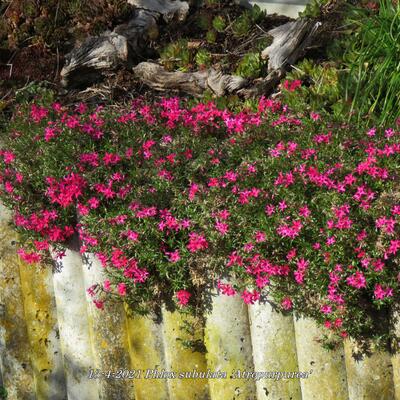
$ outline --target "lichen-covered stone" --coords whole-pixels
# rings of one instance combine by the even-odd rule
[[[129,343],[129,351],[133,369],[137,371],[140,370],[140,377],[134,381],[135,393],[135,400],[169,400],[167,379],[153,378],[152,371],[161,371],[166,369],[161,322],[156,320],[156,316],[129,316],[129,312],[127,320]]]
[[[254,371],[252,355],[252,349],[248,316],[247,307],[243,302],[241,298],[237,296],[231,297],[220,295],[214,295],[212,302],[212,309],[210,313],[207,317],[205,328],[205,343],[207,351],[207,366],[213,372],[220,371],[226,373],[226,379],[209,379],[211,399],[226,400],[238,400],[242,399],[251,400],[256,400],[256,390],[255,381],[251,379],[238,378],[238,371]]]
[[[364,356],[359,352],[355,343],[347,339],[344,345],[349,396],[349,400],[375,400],[377,399],[394,400],[394,391],[392,367],[389,353],[372,351],[371,356]]]
[[[393,315],[393,325],[395,340],[393,344],[394,349],[394,353],[391,358],[393,373],[393,378],[395,393],[395,400],[400,400],[400,311],[394,311],[392,317]]]
[[[28,265],[22,262],[20,264],[20,272],[26,323],[28,331],[31,359],[34,374],[36,395],[38,400],[67,400],[66,384],[59,338],[58,333],[58,326],[54,294],[52,276],[52,268],[48,265]]]
[[[301,386],[302,398],[308,400],[348,400],[348,394],[345,363],[344,356],[344,349],[341,347],[334,351],[324,349],[316,339],[322,335],[315,322],[307,318],[300,318],[295,320],[295,326],[296,342],[299,370],[303,372],[310,372],[308,379],[301,379]]]
[[[255,371],[264,372],[280,371],[283,372],[299,372],[298,368],[293,317],[284,315],[278,312],[268,303],[249,305],[249,312],[254,364]],[[271,379],[265,378],[256,381],[257,391],[257,400],[277,400],[284,399],[301,400],[300,382],[298,378],[282,379]]]
[[[184,315],[178,312],[170,312],[163,308],[163,331],[167,371],[172,371],[178,376],[173,379],[168,379],[169,394],[170,399],[179,400],[206,400],[210,398],[209,394],[208,379],[205,378],[201,379],[199,377],[194,379],[180,377],[179,374],[190,373],[207,373],[207,367],[205,354],[194,349],[186,348],[182,345],[184,341],[194,341],[203,339],[203,327],[200,321],[188,315]],[[193,335],[190,331],[194,330]]]
[[[68,399],[91,400],[99,400],[98,379],[89,379],[89,373],[95,366],[90,338],[89,323],[89,317],[87,309],[87,304],[84,285],[81,256],[76,242],[73,242],[73,249],[65,249],[65,255],[61,260],[57,260],[57,270],[53,275],[54,288],[57,310],[64,367],[67,381],[67,389]]]
[[[33,375],[30,357],[30,349],[23,305],[19,271],[19,258],[16,252],[17,236],[14,230],[10,224],[11,220],[11,213],[0,203],[0,355],[2,362],[2,373],[3,383],[8,393],[8,400],[32,400],[36,399]]]
[[[130,378],[129,371],[131,368],[130,364],[128,335],[124,307],[122,303],[111,299],[107,300],[104,304],[104,309],[100,310],[94,304],[88,292],[87,294],[89,321],[95,368],[105,372],[111,371],[114,375],[115,379],[101,379],[98,381],[99,391],[99,399],[104,400],[112,399],[127,400],[134,398],[134,379]],[[105,278],[103,274],[104,269],[98,259],[92,254],[84,254],[84,259],[83,272],[85,284],[85,290],[97,283],[102,284]]]

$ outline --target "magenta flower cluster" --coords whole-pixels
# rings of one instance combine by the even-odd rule
[[[57,104],[46,107],[34,104],[28,110],[20,109],[11,121],[5,148],[0,151],[2,199],[14,212],[14,220],[26,244],[18,252],[27,263],[36,263],[46,256],[50,245],[58,248],[60,255],[72,236],[79,235],[82,254],[94,252],[104,266],[107,279],[89,290],[100,309],[109,293],[119,294],[138,310],[172,298],[182,307],[198,304],[202,292],[213,283],[224,296],[240,295],[245,303],[252,304],[263,299],[273,302],[284,311],[294,310],[314,318],[337,336],[372,334],[375,313],[386,312],[399,298],[400,208],[399,164],[400,156],[400,134],[396,127],[386,129],[333,123],[315,111],[308,115],[294,115],[279,101],[261,98],[255,108],[234,112],[218,108],[212,103],[183,106],[178,98],[172,98],[150,105],[136,99],[128,109],[97,107],[94,111],[82,103],[71,110]],[[287,90],[296,91],[298,81],[286,84]]]

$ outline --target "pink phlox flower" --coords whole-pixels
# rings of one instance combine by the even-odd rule
[[[261,289],[268,285],[270,281],[268,277],[259,275],[256,279],[256,283],[257,287]]]
[[[195,183],[192,183],[189,188],[189,200],[193,200],[196,194],[199,190],[199,186]]]
[[[332,307],[329,305],[323,305],[322,307],[321,305],[320,311],[325,314],[330,314],[332,311]]]
[[[339,275],[333,272],[330,272],[329,275],[330,283],[331,285],[335,285],[335,286],[340,282],[341,278]]]
[[[17,250],[17,253],[23,261],[24,261],[28,264],[33,264],[38,263],[40,262],[42,258],[40,254],[37,252],[27,252],[23,249],[21,248]]]
[[[188,250],[193,253],[199,251],[204,250],[208,248],[208,243],[204,236],[204,235],[193,232],[192,231],[189,235],[189,242],[187,246]]]
[[[286,147],[287,155],[290,156],[297,150],[298,146],[299,145],[295,142],[288,141]]]
[[[286,257],[288,261],[289,261],[295,257],[296,257],[297,250],[294,248],[293,248],[288,252]]]
[[[396,204],[398,205],[394,205],[391,210],[392,215],[400,215],[400,204]]]
[[[239,254],[238,256],[237,252],[232,252],[229,256],[229,261],[228,259],[227,267],[230,267],[234,265],[243,266],[243,259]]]
[[[218,290],[219,289],[223,295],[232,296],[236,295],[236,290],[229,284],[218,281],[217,286]]]
[[[79,118],[75,115],[71,116],[70,115],[65,123],[65,124],[69,129],[73,129],[80,126],[80,122]]]
[[[153,217],[157,215],[157,208],[153,206],[154,207],[144,207],[140,210],[136,211],[136,214],[135,214],[137,218],[144,218]]]
[[[333,236],[328,236],[326,242],[327,245],[329,246],[333,245],[336,241],[335,237]]]
[[[93,167],[98,167],[99,165],[99,155],[96,153],[84,153],[80,155],[79,159],[81,163],[85,163]]]
[[[158,176],[166,180],[171,181],[173,180],[173,174],[169,171],[165,169],[161,169],[158,173],[157,172]]]
[[[376,284],[374,290],[374,295],[377,300],[381,300],[387,297],[389,297],[393,296],[393,289],[391,288],[385,288],[381,285],[380,284]]]
[[[260,297],[260,293],[256,290],[254,290],[251,292],[247,290],[244,290],[241,296],[245,304],[253,304],[257,301],[258,301]]]
[[[400,248],[400,240],[392,240],[391,239],[389,248],[387,250],[386,254],[389,255],[393,255],[397,254],[397,253]]]
[[[325,143],[323,144],[328,144],[330,141],[332,134],[330,131],[328,134],[321,134],[314,136],[313,141],[318,144]]]
[[[174,263],[178,262],[181,258],[178,250],[176,250],[172,252],[167,252],[167,254],[169,257],[169,261],[173,263]]]
[[[394,233],[395,226],[396,224],[396,220],[393,218],[387,218],[384,216],[382,216],[375,221],[375,224],[377,228],[381,228],[384,233],[390,234]]]
[[[83,113],[87,112],[88,108],[87,105],[81,102],[82,103],[77,104],[75,107],[75,111],[79,113],[79,114],[83,114]]]
[[[259,231],[258,230],[255,234],[255,239],[257,243],[265,242],[266,240],[266,236],[265,232]]]
[[[112,253],[111,262],[114,267],[118,269],[126,267],[128,264],[128,259],[125,255],[123,251],[121,249],[117,249],[115,248]]]
[[[208,182],[208,186],[211,187],[216,187],[220,186],[219,179],[214,177],[212,178],[210,178]]]
[[[293,221],[291,226],[286,224],[281,224],[276,230],[278,234],[282,237],[288,237],[293,239],[294,238],[298,236],[301,230],[303,225],[302,225],[301,221],[297,220]]]
[[[110,224],[113,225],[121,225],[125,224],[125,223],[128,218],[128,216],[124,214],[122,215],[118,215],[115,217],[109,219]]]
[[[91,297],[94,297],[96,295],[96,291],[98,287],[98,284],[93,284],[93,285],[86,289],[87,294]]]
[[[271,204],[267,204],[265,207],[265,211],[268,216],[269,216],[273,215],[275,211],[275,207],[272,205]]]
[[[309,265],[309,261],[303,258],[299,260],[298,260],[296,264],[297,266],[297,270],[295,271],[294,272],[295,279],[298,284],[303,284],[304,280],[305,273]]]
[[[237,178],[238,178],[238,174],[232,171],[227,171],[224,176],[225,179],[231,182],[236,182]]]
[[[376,128],[372,128],[368,130],[366,134],[367,136],[371,137],[375,136],[376,132]]]
[[[104,309],[104,301],[102,300],[97,299],[93,299],[93,303],[96,307],[97,309],[102,310]]]
[[[292,172],[289,172],[284,174],[281,172],[278,173],[278,177],[275,181],[274,184],[275,186],[279,186],[281,185],[285,187],[289,187],[291,185],[295,182],[294,176]]]
[[[320,114],[313,112],[311,112],[310,115],[311,119],[315,121],[319,120],[320,118]]]
[[[133,279],[134,283],[141,283],[145,282],[149,274],[149,273],[146,269],[142,269],[138,267],[138,263],[137,260],[131,260],[128,265],[125,269],[124,272],[124,276],[128,278]]]
[[[218,232],[223,236],[227,234],[229,230],[229,225],[225,223],[218,221],[215,223],[215,227]]]
[[[34,243],[33,241],[35,248],[39,251],[45,251],[49,249],[49,244],[47,240],[40,241],[34,240]]]
[[[49,126],[45,128],[44,138],[46,142],[48,142],[56,136],[56,134],[58,131],[55,127]]]
[[[248,253],[249,252],[251,252],[254,248],[254,244],[252,243],[245,243],[243,247],[243,250]]]
[[[89,199],[87,203],[88,205],[91,209],[95,209],[99,207],[100,202],[97,198],[93,197]]]
[[[131,230],[130,230],[123,232],[123,236],[124,236],[129,240],[134,242],[138,241],[139,235],[139,233]]]
[[[297,88],[301,87],[302,83],[302,81],[300,80],[292,80],[294,81],[285,80],[283,84],[283,87],[287,90],[291,92],[295,91]]]
[[[186,306],[187,305],[189,301],[191,296],[192,296],[191,293],[185,290],[178,290],[175,295],[178,301],[179,305],[184,306]]]
[[[219,211],[216,215],[216,217],[222,220],[227,220],[229,217],[230,216],[230,212],[226,209]]]
[[[125,296],[127,291],[126,284],[122,282],[117,285],[117,289],[120,296]]]
[[[72,173],[59,180],[51,177],[45,178],[48,185],[48,188],[46,192],[52,203],[58,203],[64,208],[70,205],[83,194],[83,191],[87,184],[83,177],[74,173]]]
[[[278,206],[280,211],[284,211],[287,207],[288,208],[287,204],[284,200],[280,202],[279,202]]]
[[[110,292],[111,290],[111,284],[110,280],[106,279],[103,283],[103,287],[106,292]]]
[[[381,259],[377,259],[372,262],[372,264],[374,267],[374,271],[376,272],[380,272],[382,271],[384,267],[384,263]]]
[[[348,284],[348,285],[358,289],[367,287],[366,286],[366,279],[362,272],[358,271],[356,273],[350,276],[346,279],[346,281]]]
[[[30,115],[32,119],[35,123],[38,123],[48,115],[49,110],[46,108],[38,106],[35,104],[34,103],[31,107],[31,110]]]
[[[311,215],[311,211],[310,210],[307,206],[304,206],[299,208],[299,215],[306,218],[310,216]]]
[[[97,258],[100,262],[103,268],[105,268],[107,266],[108,262],[108,257],[103,253],[97,253],[95,254]]]
[[[249,164],[247,167],[247,171],[250,173],[256,173],[257,171],[256,167],[252,164]]]
[[[288,310],[292,309],[293,305],[293,303],[290,297],[286,297],[282,299],[281,304],[281,305],[284,310]]]
[[[79,215],[85,216],[88,215],[90,211],[89,207],[86,206],[80,203],[78,203],[77,206],[77,210]]]

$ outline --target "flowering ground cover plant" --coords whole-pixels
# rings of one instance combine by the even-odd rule
[[[282,310],[312,317],[326,328],[328,342],[341,337],[371,338],[382,344],[389,339],[387,328],[391,309],[399,304],[399,251],[400,189],[399,184],[400,134],[396,128],[381,129],[330,123],[328,118],[314,112],[309,115],[292,115],[287,107],[277,101],[261,98],[255,111],[246,109],[237,113],[219,109],[212,103],[185,106],[178,98],[171,98],[149,106],[137,99],[129,108],[99,107],[93,110],[82,103],[69,110],[56,103],[46,107],[35,104],[20,108],[9,123],[0,154],[2,201],[14,211],[14,222],[21,234],[21,257],[32,264],[47,256],[50,244],[61,252],[73,235],[79,234],[82,253],[94,252],[104,266],[107,279],[89,290],[100,309],[109,295],[121,296],[136,313],[154,309],[164,302],[195,310],[201,308],[207,300],[207,290],[214,285],[226,296],[240,295],[248,305],[264,298]]]

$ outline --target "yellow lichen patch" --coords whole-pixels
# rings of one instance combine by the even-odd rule
[[[346,368],[349,391],[349,400],[356,400],[360,399],[369,400],[374,400],[380,398],[387,400],[394,400],[394,391],[392,367],[389,353],[372,351],[371,356],[364,356],[358,352],[356,344],[350,340],[346,340],[345,345],[345,350]]]
[[[391,358],[393,374],[393,379],[395,391],[395,400],[400,400],[400,313],[398,310],[393,312],[392,319],[393,317],[393,328],[394,338],[393,347],[394,353]]]
[[[202,375],[192,378],[196,374],[207,372],[207,365],[204,352],[200,352],[194,347],[197,342],[203,340],[203,326],[200,321],[189,315],[183,315],[177,311],[172,313],[163,309],[163,330],[167,369],[175,374],[174,378],[168,380],[169,391],[171,399],[182,400],[190,399],[197,400],[209,399],[208,379],[204,378],[200,378]]]
[[[397,355],[392,356],[393,376],[394,385],[395,391],[395,400],[400,400],[400,354],[395,354]]]
[[[131,358],[132,369],[137,371],[137,377],[134,381],[135,387],[135,400],[164,400],[169,399],[167,383],[167,379],[162,379],[152,378],[151,371],[158,371],[165,370],[164,351],[161,332],[161,326],[150,317],[134,316],[127,316],[127,322],[129,341],[129,351]]]
[[[206,329],[205,342],[207,350],[207,363],[208,367],[212,372],[219,371],[226,374],[226,378],[216,378],[209,381],[210,387],[211,398],[221,400],[242,399],[255,400],[256,398],[254,381],[250,379],[243,379],[239,377],[238,371],[242,372],[247,371],[251,372],[253,369],[246,360],[246,354],[243,354],[227,335],[227,332],[223,330],[220,326],[213,324],[208,324]]]
[[[321,331],[313,320],[306,318],[300,318],[295,320],[296,343],[299,369],[302,372],[309,372],[308,379],[301,379],[301,389],[303,398],[309,400],[348,400],[348,393],[344,352],[343,346],[335,350],[325,350],[316,339],[321,335]]]
[[[109,399],[134,399],[134,379],[130,379],[128,372],[130,370],[129,347],[124,308],[121,302],[110,299],[104,305],[104,309],[100,310],[95,307],[91,302],[88,313],[90,333],[95,363],[96,368],[106,373],[110,370],[114,379],[102,379],[98,381],[100,398]]]
[[[35,381],[37,398],[44,400],[50,398],[54,390],[54,382],[56,381],[59,388],[64,386],[64,376],[59,370],[61,359],[59,353],[59,344],[55,334],[57,326],[55,302],[52,287],[52,275],[51,266],[45,265],[28,265],[20,260],[19,267],[25,314],[25,320],[27,325],[29,340],[31,351],[31,358]]]
[[[267,303],[257,303],[248,307],[255,371],[268,372],[278,371],[279,372],[297,372],[298,368],[293,317],[284,315],[274,309],[271,304]],[[267,375],[265,378],[260,376],[256,383],[258,400],[277,399],[281,398],[284,399],[301,400],[300,382],[299,378],[280,379],[272,379]]]
[[[213,372],[219,371],[226,374],[226,378],[210,379],[209,382],[211,397],[212,399],[227,400],[237,399],[256,400],[256,386],[254,380],[243,378],[242,372],[251,373],[254,369],[250,331],[248,316],[247,307],[238,296],[231,297],[219,295],[214,295],[212,302],[212,309],[210,313],[207,317],[205,329],[205,344],[207,351],[207,364],[209,369]]]
[[[3,331],[5,348],[2,363],[2,367],[3,385],[7,388],[9,400],[25,400],[34,398],[34,383],[32,369],[30,361],[30,351],[23,307],[19,273],[19,261],[16,252],[16,234],[9,224],[10,218],[9,212],[0,204],[0,306],[1,310],[0,331]]]

